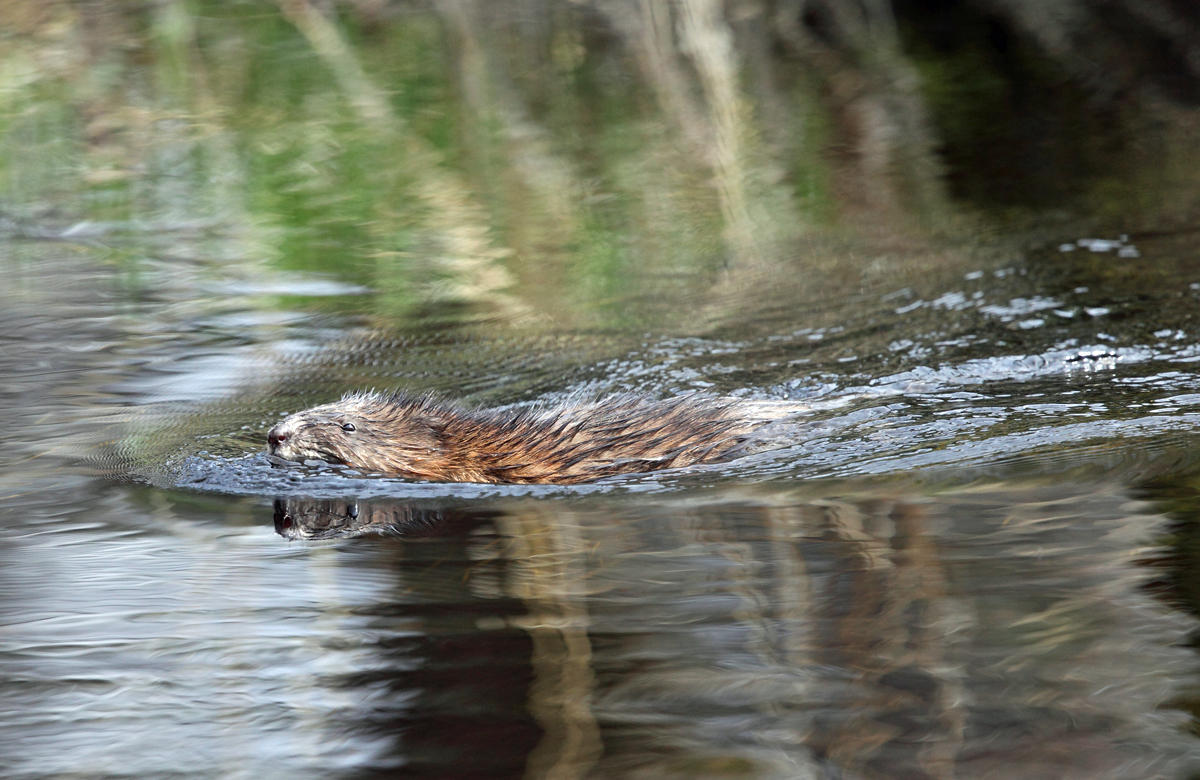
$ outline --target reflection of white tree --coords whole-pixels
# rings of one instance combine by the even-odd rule
[[[400,140],[403,151],[403,164],[413,175],[423,224],[422,257],[407,260],[432,264],[439,280],[427,286],[425,298],[435,302],[440,299],[486,301],[510,317],[522,317],[528,309],[508,292],[513,280],[502,261],[511,252],[493,241],[486,212],[477,201],[469,185],[442,163],[441,156],[392,110],[384,93],[376,86],[362,68],[356,54],[330,20],[306,0],[278,0],[283,13],[294,23],[333,74],[362,121],[378,132]]]

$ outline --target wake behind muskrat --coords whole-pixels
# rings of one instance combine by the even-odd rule
[[[630,394],[551,405],[493,409],[465,408],[430,395],[360,393],[349,393],[340,400],[291,415],[269,430],[269,453],[290,460],[317,459],[362,470],[430,481],[498,483],[579,483],[614,475],[649,471],[726,460],[739,454],[758,429],[773,420],[800,411],[800,407],[779,402],[745,402],[696,394],[657,401]]]

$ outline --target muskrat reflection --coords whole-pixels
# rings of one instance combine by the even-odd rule
[[[274,502],[275,531],[284,538],[296,540],[318,540],[369,535],[408,537],[429,537],[454,535],[485,518],[491,513],[454,508],[422,507],[401,502],[295,498],[277,498]]]

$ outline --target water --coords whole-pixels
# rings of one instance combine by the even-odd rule
[[[1080,158],[973,202],[986,182],[921,164],[932,143],[900,133],[914,96],[796,51],[752,45],[776,17],[752,2],[731,18],[696,13],[632,26],[612,6],[586,3],[510,17],[467,4],[344,6],[335,20],[304,10],[167,3],[118,15],[87,7],[13,13],[0,93],[0,427],[0,770],[5,776],[356,777],[1188,777],[1200,773],[1196,566],[1200,421],[1200,279],[1190,224],[1186,133],[1130,149],[1132,171],[1110,158],[1071,178],[1112,129],[1102,119],[1005,153],[1031,162],[1079,137]],[[565,486],[428,484],[316,464],[282,467],[265,456],[265,432],[283,415],[364,387],[434,391],[471,404],[508,405],[628,391],[661,398],[691,391],[805,407],[755,452],[729,462]],[[929,91],[937,77],[911,40],[908,58],[868,65],[897,78],[919,67]],[[828,84],[859,83],[859,103],[822,106]],[[812,152],[821,140],[862,152],[857,163]],[[1154,104],[1146,114],[1181,133],[1176,107]],[[928,23],[899,4],[904,36]],[[852,106],[885,112],[860,127]],[[913,165],[877,166],[868,151]]]
[[[323,776],[393,771],[417,774],[751,776],[889,775],[1158,776],[1192,772],[1198,757],[1188,705],[1197,671],[1184,551],[1194,499],[1185,489],[1194,470],[1199,383],[1188,369],[1197,354],[1185,328],[1191,297],[1157,308],[1154,329],[1108,326],[1131,305],[1102,289],[1067,294],[1011,266],[946,275],[923,291],[900,285],[828,301],[816,316],[761,297],[763,316],[700,336],[478,329],[379,334],[286,312],[261,315],[227,289],[200,304],[225,307],[194,332],[155,320],[180,315],[175,301],[146,302],[132,319],[84,288],[29,305],[10,301],[9,387],[3,562],[6,772],[19,776],[69,773]],[[448,387],[477,359],[480,400],[624,389],[669,393],[692,389],[803,402],[811,408],[772,447],[730,463],[567,486],[431,485],[317,466],[278,469],[261,450],[265,431],[280,414],[367,376]],[[21,246],[44,256],[21,282],[37,290],[59,246]],[[1043,324],[1020,328],[1041,295]],[[272,335],[246,338],[244,322]]]

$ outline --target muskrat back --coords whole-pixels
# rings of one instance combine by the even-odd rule
[[[758,427],[771,420],[800,410],[796,405],[768,402],[742,402],[696,394],[664,400],[652,400],[629,394],[553,405],[490,409],[464,408],[429,395],[361,393],[346,394],[341,400],[290,415],[270,430],[267,441],[270,453],[291,460],[317,459],[361,469],[423,480],[498,483],[579,483],[611,475],[685,466],[733,457]]]

